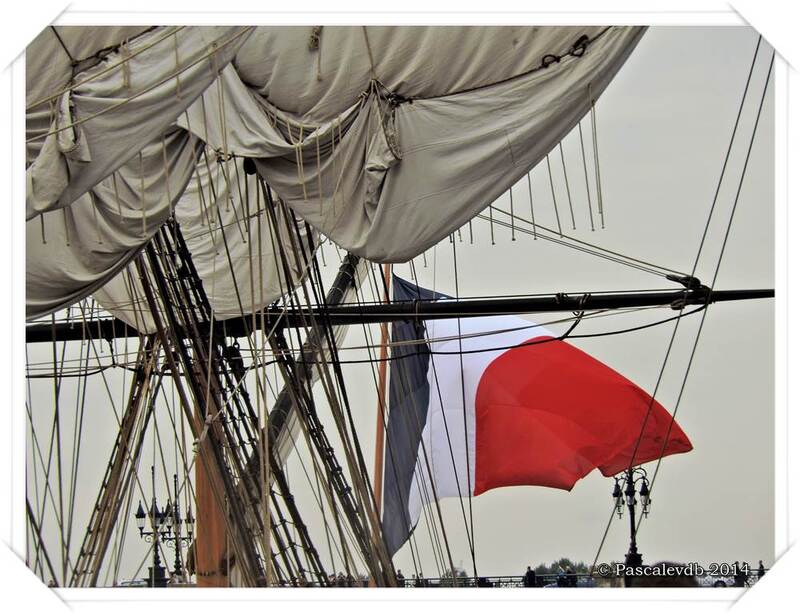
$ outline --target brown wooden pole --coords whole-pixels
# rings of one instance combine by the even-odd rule
[[[196,524],[197,522],[195,545],[197,587],[227,587],[228,579],[225,573],[225,565],[227,533],[224,517],[215,499],[209,477],[203,463],[197,462],[195,466],[196,495],[197,503]]]
[[[198,587],[227,587],[229,579],[226,572],[227,544],[227,530],[224,513],[214,493],[211,477],[202,462],[195,462],[196,519],[195,544],[196,577]],[[211,390],[209,397],[209,410],[213,415],[217,410],[217,395]],[[204,423],[204,417],[196,406],[196,418],[199,424]]]
[[[375,456],[373,478],[374,490],[377,512],[381,513],[382,501],[382,488],[385,428],[386,391],[388,346],[388,323],[384,322],[381,326],[381,336],[380,359],[378,374],[378,400],[376,428],[376,435]],[[391,278],[391,264],[384,264],[384,302],[389,303],[388,291]]]
[[[373,477],[373,488],[375,499],[376,509],[380,517],[382,505],[382,491],[384,444],[385,436],[384,430],[387,364],[388,323],[384,322],[380,324],[381,335],[380,358],[378,369],[378,397],[376,423],[376,438]],[[391,277],[391,264],[385,264],[383,268],[384,276],[384,302],[389,303],[388,289]],[[369,582],[370,587],[376,586],[375,581],[372,577]]]

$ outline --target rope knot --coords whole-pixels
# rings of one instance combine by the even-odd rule
[[[574,57],[579,57],[583,56],[587,48],[589,42],[589,38],[587,35],[583,35],[577,39],[570,50],[569,54]]]
[[[561,61],[561,57],[553,54],[548,54],[543,56],[541,62],[541,68],[548,68],[551,64],[557,63]]]
[[[321,35],[323,26],[313,26],[309,39],[308,45],[310,50],[318,50],[319,48]]]
[[[575,315],[576,319],[579,320],[584,316],[584,307],[590,295],[589,293],[585,293],[579,300],[578,305],[578,309],[575,311],[573,311],[573,315]]]

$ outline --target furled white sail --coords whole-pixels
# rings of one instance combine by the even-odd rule
[[[290,245],[292,240],[302,242],[307,258],[311,253],[310,245],[316,241],[316,232],[307,232],[304,224],[287,219],[283,208],[276,207],[274,225],[266,210],[255,176],[247,176],[243,170],[241,158],[220,163],[206,152],[193,167],[194,172],[173,211],[216,318],[223,320],[259,310],[272,302],[306,274],[302,253],[297,257]],[[94,297],[108,310],[127,323],[145,332],[156,332],[135,268],[130,266],[94,292]],[[279,241],[284,244],[283,260],[275,247]],[[170,211],[162,209],[161,215],[165,221]]]
[[[643,33],[643,28],[621,27],[322,27],[192,28],[153,28],[134,40],[178,40],[178,65],[171,41],[158,55],[159,42],[125,61],[137,46],[131,42],[71,79],[74,89],[62,94],[71,104],[54,104],[49,136],[43,139],[41,123],[30,122],[28,136],[45,143],[28,168],[28,317],[41,316],[98,290],[115,276],[174,209],[219,319],[231,317],[273,301],[284,289],[265,214],[255,181],[243,172],[244,159],[251,158],[261,177],[299,218],[346,250],[376,261],[405,261],[428,248],[473,217],[537,163],[576,125],[624,62]],[[129,286],[119,277],[96,296],[109,309],[131,323]],[[109,195],[120,175],[127,175],[132,188],[115,202]],[[128,104],[114,106],[136,86],[151,89]],[[160,148],[164,152],[162,166],[141,163]],[[103,242],[99,243],[95,212],[101,211]],[[303,276],[302,264],[293,262],[293,277]]]
[[[157,28],[140,35],[107,56],[102,61],[75,75],[67,88],[47,92],[41,99],[32,102],[30,110],[40,112],[43,106],[51,110],[48,131],[27,135],[28,145],[41,142],[41,149],[27,170],[27,219],[43,212],[69,205],[138,152],[146,144],[160,137],[180,113],[216,79],[218,73],[232,58],[251,28],[234,27],[180,28]]]

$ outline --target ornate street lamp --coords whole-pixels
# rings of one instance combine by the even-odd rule
[[[159,551],[159,543],[163,541],[169,546],[175,548],[175,561],[173,571],[173,576],[179,576],[183,574],[183,569],[181,557],[181,549],[184,543],[188,543],[192,540],[194,531],[194,519],[189,508],[185,519],[181,517],[179,508],[178,495],[177,475],[173,475],[175,504],[169,501],[163,510],[159,510],[155,495],[154,476],[155,468],[151,465],[151,480],[153,491],[153,495],[150,509],[146,512],[140,500],[137,510],[134,516],[141,536],[147,543],[153,543],[153,565],[149,570],[149,586],[154,587],[166,587],[167,583],[166,569],[162,566]],[[181,536],[182,527],[185,523],[187,536]]]
[[[615,483],[612,496],[615,500],[615,509],[620,519],[623,513],[623,506],[628,506],[630,526],[630,543],[628,552],[625,558],[625,565],[631,567],[637,567],[642,565],[642,556],[638,551],[636,541],[636,531],[635,508],[637,504],[636,491],[637,483],[640,487],[639,492],[639,500],[642,505],[642,511],[645,518],[649,513],[651,504],[649,482],[646,471],[640,467],[629,469],[614,477]],[[629,583],[626,576],[626,586]]]
[[[194,535],[194,519],[191,512],[191,508],[188,509],[187,514],[185,518],[181,517],[179,507],[178,484],[178,478],[176,473],[173,477],[174,492],[175,502],[173,507],[168,501],[166,510],[168,526],[168,535],[161,538],[166,542],[168,547],[174,547],[175,551],[175,558],[173,570],[173,574],[177,576],[183,575],[183,570],[181,554],[182,547],[184,543],[190,543]],[[182,536],[181,532],[184,525],[186,526],[186,536]]]

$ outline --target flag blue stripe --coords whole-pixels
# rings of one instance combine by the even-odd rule
[[[382,527],[389,554],[393,555],[408,539],[413,528],[408,511],[408,504],[419,447],[428,412],[429,394],[428,372],[430,359],[428,343],[393,346],[390,367],[388,414],[384,466],[384,489]],[[393,280],[393,301],[436,300],[446,296],[417,286],[394,275]],[[392,344],[407,341],[425,341],[425,322],[402,321],[393,323],[391,335]]]

